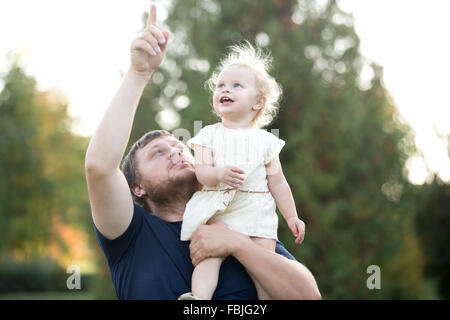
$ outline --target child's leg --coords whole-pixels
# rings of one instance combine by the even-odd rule
[[[195,268],[193,272],[192,279],[192,293],[196,296],[202,299],[210,301],[217,286],[219,273],[220,268],[224,258],[209,258],[200,262]]]
[[[276,240],[272,239],[255,237],[250,237],[254,242],[273,252],[275,251],[276,244]],[[270,297],[259,283],[259,282],[252,277],[252,279],[254,283],[257,290],[258,298],[260,300],[268,300],[272,298]]]

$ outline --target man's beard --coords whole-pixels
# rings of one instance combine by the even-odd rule
[[[169,205],[175,201],[184,200],[188,201],[196,191],[198,191],[201,187],[201,186],[196,177],[195,173],[187,174],[176,179],[167,180],[161,183],[155,184],[150,181],[143,183],[144,188],[147,193],[148,198],[155,206],[159,207],[163,207]]]

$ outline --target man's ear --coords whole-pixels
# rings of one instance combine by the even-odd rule
[[[146,195],[147,194],[145,190],[139,185],[132,187],[132,192],[138,197],[142,197]]]
[[[253,110],[258,110],[262,109],[265,105],[266,101],[266,97],[264,96],[260,96],[258,100],[257,101],[257,102],[253,108]]]

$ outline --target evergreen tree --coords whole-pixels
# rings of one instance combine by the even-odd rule
[[[443,299],[450,299],[450,252],[447,247],[450,242],[450,185],[443,183],[438,177],[432,184],[423,186],[415,191],[418,193],[426,193],[427,195],[421,205],[416,220],[415,226],[419,235],[420,241],[426,260],[425,267],[426,273],[435,283]]]

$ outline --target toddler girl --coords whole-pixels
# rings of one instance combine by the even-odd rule
[[[302,243],[304,235],[304,223],[298,218],[291,190],[283,174],[278,156],[285,142],[274,135],[260,128],[269,124],[273,119],[278,109],[277,102],[281,94],[281,87],[267,72],[270,66],[271,58],[252,47],[250,43],[232,46],[229,54],[220,64],[207,83],[213,92],[213,107],[216,114],[221,118],[221,122],[206,126],[194,137],[186,143],[195,151],[195,170],[198,181],[203,185],[203,189],[195,193],[186,205],[181,232],[181,240],[189,240],[196,228],[213,217],[225,223],[230,229],[249,236],[253,241],[273,252],[276,244],[278,220],[276,212],[276,204],[296,238],[295,243]],[[209,258],[202,261],[195,267],[192,278],[192,293],[183,294],[179,300],[211,299],[217,284],[222,258]],[[260,285],[254,280],[259,299],[270,298]]]

